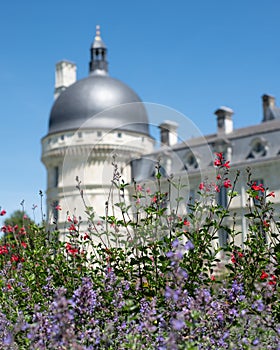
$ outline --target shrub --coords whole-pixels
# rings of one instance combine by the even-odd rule
[[[59,231],[48,232],[44,225],[30,224],[29,233],[25,234],[16,229],[13,243],[3,242],[0,248],[1,290],[0,332],[3,349],[249,349],[280,349],[279,274],[280,245],[278,231],[279,223],[274,219],[272,204],[269,199],[275,194],[252,182],[249,173],[247,194],[250,204],[246,216],[249,221],[248,234],[243,248],[236,244],[236,237],[239,232],[227,222],[231,200],[236,196],[235,187],[238,177],[231,183],[228,177],[229,162],[224,160],[222,154],[216,154],[217,182],[212,184],[205,181],[199,185],[200,200],[189,206],[188,213],[180,214],[178,205],[173,208],[168,205],[171,189],[179,192],[183,184],[169,179],[169,192],[161,192],[162,181],[159,164],[156,175],[157,187],[154,193],[140,184],[134,184],[134,193],[131,201],[126,202],[126,189],[128,185],[121,180],[116,164],[112,187],[118,190],[119,200],[114,206],[120,209],[121,217],[109,214],[108,204],[103,218],[97,219],[92,208],[86,207],[90,225],[87,232],[81,232],[79,220],[73,216],[68,218],[69,230],[66,241],[61,242]],[[227,208],[216,205],[215,196],[223,187],[229,189],[229,200]],[[220,230],[227,231],[229,239],[223,247],[216,244]],[[83,196],[79,180],[77,186]],[[183,200],[178,196],[177,204]]]

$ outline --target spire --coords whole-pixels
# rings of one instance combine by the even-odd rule
[[[89,64],[90,75],[91,74],[93,73],[98,74],[107,74],[108,70],[108,63],[106,59],[107,54],[107,50],[106,46],[102,40],[100,33],[100,27],[98,24],[96,27],[96,34],[92,45],[90,50],[91,54],[91,60]]]

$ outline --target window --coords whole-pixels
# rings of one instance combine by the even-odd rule
[[[53,183],[54,187],[57,187],[59,182],[59,168],[57,165],[55,168],[54,166],[54,171],[53,178],[54,176],[54,181]]]
[[[82,138],[83,134],[82,136],[82,132],[78,132],[78,138]]]
[[[97,136],[100,137],[102,136],[102,132],[101,131],[97,131]]]
[[[186,157],[186,162],[184,168],[189,171],[192,170],[194,170],[198,168],[198,163],[197,159],[193,153],[189,153]]]
[[[259,137],[254,139],[250,142],[251,150],[248,156],[247,155],[247,159],[257,158],[264,157],[267,153],[267,142],[263,137]]]
[[[218,198],[217,199],[218,205],[219,205],[225,208],[227,207],[228,203],[227,189],[226,188],[222,186],[219,193],[217,194]],[[228,234],[226,230],[221,228],[218,233],[219,239],[219,243],[220,247],[225,247],[227,244],[228,238]]]
[[[64,141],[64,135],[61,135],[60,138],[61,141]]]
[[[59,203],[57,200],[53,202],[52,206],[53,222],[56,223],[58,222],[58,217],[59,213],[58,208]]]
[[[118,132],[117,135],[118,138],[122,138],[122,133],[120,132]]]
[[[192,209],[195,203],[195,192],[192,188],[191,190],[190,188],[189,193],[187,197],[186,204],[187,204],[186,209],[187,207],[187,212],[192,212]]]

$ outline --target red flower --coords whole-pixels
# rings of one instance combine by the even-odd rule
[[[185,226],[190,226],[190,222],[189,221],[185,219],[183,223]]]
[[[20,228],[19,234],[24,235],[26,234],[25,227],[24,226]]]
[[[66,249],[68,253],[74,256],[77,256],[75,255],[80,252],[79,251],[77,248],[72,247],[70,243],[67,242],[66,245]]]
[[[90,238],[88,234],[86,232],[83,238],[85,240]]]
[[[221,175],[219,173],[216,178],[218,180],[222,179],[221,178]]]
[[[264,271],[262,271],[262,273],[260,277],[261,281],[262,280],[266,279],[269,275]]]
[[[71,224],[69,228],[67,229],[70,231],[77,231],[77,229],[74,224]]]
[[[216,159],[214,162],[214,166],[218,166],[217,167],[222,165],[221,160],[220,159]]]
[[[23,242],[21,242],[21,244],[23,248],[27,248],[27,243]]]
[[[270,279],[271,278],[269,282],[267,283],[270,285],[276,285],[276,276],[274,275],[270,275]]]
[[[263,222],[263,226],[265,227],[269,227],[270,226],[269,221],[268,223],[265,219]]]
[[[232,254],[231,257],[231,262],[235,264],[236,263],[236,259],[234,254]]]
[[[231,188],[232,186],[232,185],[229,179],[225,180],[223,184],[225,188]]]
[[[9,253],[8,249],[6,245],[2,245],[4,246],[0,246],[0,255],[3,254],[8,254]]]
[[[199,189],[202,190],[206,187],[205,186],[203,182],[201,184],[200,182]]]
[[[266,190],[263,188],[263,184],[261,184],[257,185],[255,181],[251,187],[254,191],[259,191],[263,192]]]
[[[226,169],[230,169],[230,164],[229,166],[230,161],[226,161],[222,166],[228,168]]]
[[[269,192],[271,193],[267,194],[267,197],[271,196],[275,198],[275,192]]]
[[[157,201],[157,196],[154,196],[152,199],[152,203],[156,203]]]
[[[5,233],[6,231],[7,233],[7,227],[6,226],[2,226],[1,229],[1,231]]]
[[[8,282],[7,287],[9,290],[12,289],[11,283],[10,285]]]
[[[62,210],[62,209],[60,205],[58,205],[54,208],[57,210]]]
[[[3,209],[0,213],[0,216],[4,216],[6,213],[5,209],[4,211]]]
[[[14,255],[12,255],[10,260],[12,261],[10,262],[15,262],[19,261],[20,257],[19,259],[19,256],[12,254]]]
[[[211,275],[210,278],[212,281],[215,281],[216,279],[214,275]]]
[[[239,258],[242,258],[244,256],[242,252],[239,252],[237,253]]]
[[[223,159],[223,153],[219,152],[221,153],[216,153],[218,152],[215,153],[218,159],[218,160],[222,161]]]

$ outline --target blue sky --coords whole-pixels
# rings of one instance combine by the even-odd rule
[[[280,2],[276,0],[271,1],[249,0],[224,1],[219,0],[203,1],[175,0],[171,2],[154,0],[130,1],[83,0],[79,1],[63,0],[33,1],[1,1],[0,10],[0,73],[1,139],[0,205],[9,214],[20,207],[22,198],[29,213],[33,204],[39,204],[39,190],[46,191],[46,172],[40,161],[41,151],[40,139],[47,134],[48,119],[53,100],[55,63],[63,59],[71,60],[78,65],[78,79],[88,75],[89,49],[94,36],[96,24],[100,24],[102,37],[108,48],[110,75],[123,81],[133,88],[145,102],[159,103],[171,107],[191,119],[204,134],[215,132],[216,126],[214,111],[221,105],[229,106],[235,111],[233,124],[236,128],[261,122],[262,117],[261,94],[266,93],[273,94],[280,103],[280,28],[279,24]],[[184,131],[180,129],[180,137],[184,138]]]

